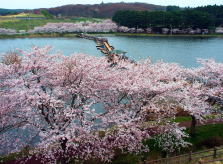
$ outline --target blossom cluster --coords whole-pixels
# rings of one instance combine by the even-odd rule
[[[118,27],[116,23],[115,23],[110,20],[104,20],[104,21],[96,23],[88,22],[70,23],[48,23],[45,25],[41,27],[36,27],[32,30],[29,30],[28,33],[69,33],[90,32],[94,33],[99,32],[136,32],[136,29],[134,28],[122,27],[124,26]],[[138,29],[137,33],[138,32],[142,32],[143,31],[142,29]]]
[[[16,34],[16,30],[12,29],[10,29],[0,28],[0,35],[5,35]]]
[[[212,61],[201,61],[202,67],[194,69],[186,69],[175,63],[165,63],[161,62],[153,63],[149,60],[141,61],[136,63],[120,62],[113,67],[108,63],[106,58],[99,58],[82,54],[77,54],[69,56],[65,56],[58,54],[49,54],[49,47],[41,48],[35,47],[29,52],[20,51],[20,60],[4,63],[0,63],[0,104],[1,108],[0,113],[0,150],[9,153],[19,151],[28,146],[34,147],[30,150],[30,153],[40,159],[45,163],[55,161],[68,161],[71,159],[82,160],[99,159],[103,161],[110,161],[115,155],[117,149],[123,152],[138,153],[144,151],[149,151],[149,147],[143,144],[143,140],[153,138],[162,134],[163,138],[157,140],[164,150],[174,151],[176,144],[178,148],[188,145],[184,140],[185,135],[182,128],[175,123],[171,122],[169,118],[174,118],[180,108],[189,114],[201,120],[210,111],[211,107],[207,100],[211,96],[222,98],[223,89],[222,84],[223,64]],[[176,140],[171,140],[169,136],[174,136]]]

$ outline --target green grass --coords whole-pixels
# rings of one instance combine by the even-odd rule
[[[112,164],[136,164],[140,162],[141,160],[141,159],[140,155],[128,154],[121,154],[115,158],[111,163]]]
[[[212,137],[221,137],[223,140],[223,124],[213,124],[208,125],[196,127],[196,133],[195,137],[189,138],[188,141],[193,144],[194,149],[198,150],[203,148],[201,144],[206,140],[211,138]],[[187,131],[188,133],[188,130]]]
[[[6,156],[0,156],[0,164],[2,161],[2,163],[16,160],[16,159],[28,156],[29,152],[29,148],[27,147],[25,148],[19,152],[17,153],[12,153]]]
[[[98,18],[82,17],[75,17],[77,18],[73,18],[71,19],[77,22],[88,22],[86,21],[93,22],[100,22],[103,20]]]
[[[32,29],[37,26],[42,26],[50,22],[54,23],[63,22],[72,22],[70,19],[69,21],[63,20],[47,19],[35,20],[31,19],[29,20],[22,20],[14,19],[14,22],[13,20],[5,21],[5,19],[2,23],[0,20],[0,28],[12,29],[19,30],[28,30]],[[74,20],[73,22],[75,22]]]
[[[181,117],[176,117],[173,121],[177,123],[189,121],[192,121],[192,118],[189,116],[179,116]]]
[[[33,28],[38,26],[42,26],[48,23],[54,23],[67,22],[71,23],[84,22],[88,21],[93,22],[100,22],[101,20],[102,19],[88,18],[84,18],[80,17],[82,18],[65,19],[28,19],[24,20],[16,19],[0,19],[0,28],[12,29],[19,30],[28,30],[33,29]]]
[[[174,120],[170,120],[176,122],[177,123],[189,121],[192,121],[192,118],[189,116],[178,116],[180,117],[176,117]],[[221,116],[222,115],[206,115],[208,116],[204,117],[205,120],[214,119]]]
[[[41,17],[41,18],[46,16],[40,14],[26,13],[18,13],[20,14],[8,15],[4,16],[0,16],[0,18],[7,19],[12,18],[27,17],[33,17],[37,18]]]
[[[53,19],[33,20],[15,20],[17,19],[11,20],[1,20],[0,18],[0,28],[7,28],[19,30],[27,30],[32,29],[37,26],[42,26],[50,22],[52,23],[67,22],[73,23],[77,23],[77,21],[73,19]],[[172,35],[152,34],[135,34],[121,33],[117,33],[109,32],[107,33],[88,33],[88,35],[96,36],[100,37],[113,36],[134,36],[153,37],[198,37],[202,38],[209,37],[219,37],[223,38],[223,34],[218,34],[198,35]],[[0,39],[5,38],[21,38],[28,37],[26,38],[33,37],[43,37],[43,35],[53,37],[71,37],[75,36],[75,33],[71,34],[72,33],[66,33],[58,35],[52,34],[46,34],[40,35],[36,34],[36,35],[31,34],[21,35],[0,35]]]
[[[52,38],[59,37],[76,37],[76,34],[67,33],[63,34],[59,33],[50,33],[48,34],[24,34],[8,35],[0,35],[0,39],[15,38],[50,38],[54,37]]]
[[[123,33],[114,32],[110,33],[97,33],[92,35],[108,36],[131,36],[129,37],[134,36],[132,37],[136,36],[149,37],[197,37],[195,38],[199,37],[201,38],[214,37],[223,37],[223,34],[204,34],[206,35],[198,34],[175,34],[171,35],[167,34],[156,34],[140,33]]]
[[[131,36],[162,36],[167,37],[165,36],[172,37],[223,37],[223,35],[221,34],[204,34],[206,35],[198,34],[175,34],[171,35],[167,34],[150,34],[142,33],[138,34],[130,33],[117,33],[116,35]]]

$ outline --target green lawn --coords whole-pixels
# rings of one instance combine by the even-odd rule
[[[45,17],[44,15],[40,14],[26,13],[20,13],[18,14],[8,15],[4,16],[0,16],[0,18],[8,19],[12,18],[27,17],[33,17],[37,18],[42,17],[40,18]]]
[[[195,150],[200,149],[202,149],[208,146],[203,144],[215,144],[211,142],[219,141],[220,142],[221,138],[223,141],[223,124],[212,124],[214,125],[209,124],[211,125],[199,126],[201,127],[196,127],[196,133],[195,137],[191,138],[188,139],[188,141],[192,143]],[[212,139],[213,141],[210,140]],[[210,142],[212,143],[207,143]],[[216,138],[217,136],[217,140]]]
[[[88,22],[86,21],[93,22],[100,22],[103,20],[98,18],[82,17],[75,17],[77,18],[73,18],[71,19],[77,22]]]
[[[180,117],[176,117],[173,121],[178,123],[183,122],[190,121],[193,119],[189,116],[178,116]]]
[[[100,22],[101,20],[102,19],[91,18],[87,18],[79,17],[81,18],[65,19],[31,19],[23,20],[12,18],[14,19],[0,19],[0,28],[12,29],[19,30],[28,30],[33,29],[33,28],[38,26],[42,26],[50,22],[52,23],[69,22],[71,23],[84,22],[88,21],[93,22]]]

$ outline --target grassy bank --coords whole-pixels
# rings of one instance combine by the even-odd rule
[[[45,38],[53,37],[51,38],[56,37],[54,38],[59,37],[76,37],[77,34],[65,33],[67,34],[55,33],[47,33],[45,34],[23,34],[7,35],[0,35],[0,39],[16,38],[42,38],[47,37]]]
[[[130,33],[88,33],[88,35],[96,36],[101,37],[117,36],[121,36],[138,37],[190,37],[203,38],[218,37],[223,38],[223,34],[215,34],[197,35],[174,35],[156,34],[150,34],[140,33],[136,34]],[[0,35],[0,39],[15,38],[30,38],[47,37],[76,37],[77,33],[47,33],[43,34],[23,34],[5,35]]]
[[[19,18],[26,18],[24,17],[31,18],[29,17],[36,18],[41,18],[46,17],[44,15],[40,14],[26,13],[22,13],[24,12],[17,14],[13,14],[4,16],[0,16],[0,19],[4,19]]]
[[[88,21],[93,22],[99,22],[102,20],[100,19],[92,18],[76,17],[78,18],[68,19],[21,19],[11,18],[5,19],[7,18],[1,19],[0,20],[0,28],[13,29],[18,30],[16,31],[22,30],[26,30],[26,31],[38,26],[42,26],[48,23],[62,23],[64,22],[69,23],[67,22],[71,23],[84,22]]]
[[[223,124],[211,124],[209,125],[201,126],[196,128],[196,134],[195,136],[188,139],[188,141],[192,143],[193,144],[193,148],[194,150],[198,150],[202,149],[209,148],[216,146],[223,145]]]
[[[156,34],[140,33],[99,33],[97,34],[90,34],[93,35],[108,36],[136,36],[151,37],[205,37],[203,38],[210,37],[223,37],[223,34],[203,34],[205,35],[201,34],[172,34],[174,35],[166,34]]]

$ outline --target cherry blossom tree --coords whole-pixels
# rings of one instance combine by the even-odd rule
[[[65,33],[70,32],[68,33],[83,32],[116,32],[118,28],[118,27],[115,23],[110,20],[104,20],[104,21],[96,23],[88,22],[70,23],[48,23],[45,25],[41,27],[36,27],[32,30],[29,30],[28,33]]]
[[[223,63],[218,63],[211,59],[206,59],[208,60],[202,59],[198,59],[198,61],[201,65],[202,66],[197,68],[187,69],[185,71],[185,75],[190,85],[195,85],[195,84],[199,87],[194,91],[189,90],[189,92],[195,94],[191,96],[193,96],[196,98],[192,99],[198,102],[197,98],[204,98],[206,102],[208,102],[210,106],[208,107],[211,109],[204,111],[206,112],[210,112],[216,114],[220,113],[220,117],[222,115],[223,103],[223,94],[222,96],[223,84],[222,82],[223,78]],[[193,113],[192,116],[191,135],[195,135],[195,127],[197,123],[197,119],[199,119],[199,117],[195,117]],[[197,107],[200,108],[200,106]],[[217,109],[216,107],[217,104]]]
[[[12,29],[10,29],[0,28],[0,35],[9,35],[16,34],[16,30]]]
[[[103,32],[101,33],[116,32],[121,32],[126,33],[128,32],[133,33],[137,32],[140,33],[144,31],[141,29],[136,30],[135,28],[130,28],[122,26],[121,27],[117,26],[117,24],[108,19],[106,20],[101,21],[103,22],[88,22],[68,23],[63,22],[57,23],[47,23],[46,25],[37,27],[33,27],[35,28],[27,31],[28,34],[45,33],[80,33],[87,32],[94,33],[98,33]],[[12,29],[10,29],[0,28],[0,35],[10,35],[17,34],[16,30]]]
[[[203,76],[202,72],[203,68],[196,70],[188,70],[174,63],[168,63],[158,62],[153,64],[150,60],[141,61],[136,63],[130,63],[126,61],[120,61],[116,66],[111,67],[106,58],[100,58],[79,54],[69,56],[69,57],[58,54],[49,54],[49,47],[41,48],[35,47],[29,52],[25,52],[21,51],[20,62],[11,62],[10,64],[0,63],[0,103],[1,107],[0,114],[0,150],[6,151],[1,153],[10,153],[19,151],[27,146],[31,146],[30,155],[40,159],[45,163],[59,160],[63,163],[67,163],[70,159],[80,160],[99,159],[103,161],[110,161],[115,155],[116,150],[121,150],[122,152],[139,153],[143,151],[149,151],[149,148],[143,144],[144,140],[152,138],[162,134],[164,138],[159,142],[164,150],[174,151],[176,149],[187,146],[187,143],[183,140],[186,136],[183,131],[178,125],[169,119],[175,117],[178,108],[180,107],[198,119],[202,119],[210,107],[209,103],[206,101],[208,97],[203,95],[208,91],[211,94],[215,93],[202,83],[189,81],[187,76]],[[170,141],[170,136],[175,139]],[[216,67],[212,68],[217,71]]]
[[[122,26],[121,27],[117,26],[117,24],[108,19],[101,22],[96,23],[88,22],[70,23],[47,23],[46,25],[39,27],[34,27],[34,29],[28,31],[28,33],[32,34],[33,33],[72,33],[89,32],[93,33],[104,32],[121,32],[125,33],[130,32],[130,33],[139,32],[139,33],[143,32],[142,29],[137,30],[134,28],[130,28]]]

